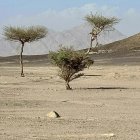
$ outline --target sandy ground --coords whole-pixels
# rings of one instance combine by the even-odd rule
[[[19,75],[20,68],[16,67],[10,67],[6,66],[0,67],[0,140],[140,140],[140,66],[126,66],[128,65],[120,66],[110,66],[97,65],[85,70],[85,76],[70,83],[73,89],[74,90],[70,91],[65,90],[64,82],[57,76],[57,68],[49,66],[47,67],[25,67],[25,71],[26,77],[22,78]],[[53,111],[53,110],[59,113],[62,118],[52,119],[46,117],[48,112]]]

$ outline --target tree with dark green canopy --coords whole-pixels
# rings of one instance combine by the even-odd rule
[[[72,80],[76,79],[84,75],[83,73],[79,73],[79,72],[84,70],[84,69],[89,67],[89,66],[93,64],[94,61],[86,54],[83,52],[77,52],[73,50],[75,49],[68,47],[63,47],[58,50],[59,51],[54,52],[50,52],[50,55],[49,53],[50,58],[55,65],[59,67],[60,71],[59,69],[59,75],[65,82],[67,91],[68,90],[72,89],[71,88],[69,84]]]
[[[87,53],[89,53],[93,46],[93,41],[96,41],[96,48],[98,45],[98,37],[102,31],[108,30],[109,31],[113,25],[117,24],[119,21],[116,17],[106,17],[101,15],[95,14],[94,16],[91,12],[91,14],[86,16],[85,19],[92,27],[92,31],[90,33],[91,37],[90,41],[91,39],[90,44],[90,48],[89,48]]]
[[[15,41],[19,41],[21,44],[20,58],[21,72],[21,77],[24,77],[23,66],[23,52],[24,46],[26,42],[31,43],[29,42],[38,41],[40,39],[44,38],[47,34],[47,30],[46,28],[42,26],[38,26],[24,27],[11,27],[13,26],[7,27],[8,26],[4,27],[4,33],[3,35],[5,36],[6,40]]]

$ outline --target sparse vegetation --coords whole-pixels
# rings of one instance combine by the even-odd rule
[[[84,75],[83,73],[79,73],[79,72],[84,70],[84,69],[89,67],[89,66],[93,64],[94,61],[87,55],[84,53],[77,52],[72,48],[63,47],[61,48],[56,52],[50,52],[50,59],[52,60],[53,64],[54,64],[60,68],[59,72],[59,76],[64,80],[65,80],[66,88],[68,90],[72,89],[71,88],[69,84],[72,80],[76,79]]]
[[[90,44],[90,48],[89,48],[87,53],[89,53],[93,46],[93,41],[96,41],[96,45],[95,47],[99,46],[98,45],[98,37],[101,32],[107,30],[109,31],[113,25],[118,23],[120,21],[115,17],[105,17],[101,15],[95,14],[94,16],[91,12],[91,14],[86,16],[85,19],[92,27],[92,31],[90,33],[91,37],[90,41],[91,39]]]
[[[7,40],[14,41],[18,41],[20,42],[22,46],[21,47],[20,57],[21,73],[21,77],[24,77],[23,66],[23,51],[25,43],[28,42],[28,43],[31,42],[36,41],[40,39],[45,37],[47,33],[47,29],[45,27],[37,26],[32,26],[27,28],[21,27],[5,27],[4,30],[4,36],[5,36]]]

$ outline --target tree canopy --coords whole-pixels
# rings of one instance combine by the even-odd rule
[[[15,41],[19,41],[24,43],[27,42],[37,41],[38,40],[45,37],[47,33],[47,29],[46,28],[42,26],[38,26],[24,27],[15,27],[9,26],[11,27],[6,26],[5,28],[4,26],[4,36],[5,36],[7,40]]]
[[[106,28],[111,27],[115,24],[117,24],[119,21],[120,20],[115,17],[107,17],[97,14],[93,15],[91,12],[91,14],[86,16],[85,19],[88,23],[90,23],[91,26],[98,28],[102,30]]]

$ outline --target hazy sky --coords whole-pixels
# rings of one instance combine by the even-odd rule
[[[84,20],[84,16],[88,14],[92,11],[94,13],[101,13],[102,15],[109,16],[116,16],[121,19],[121,22],[115,27],[124,34],[129,36],[134,34],[140,32],[140,0],[0,0],[0,28],[1,28],[5,25],[44,25],[51,29],[61,31],[67,29],[69,29],[73,27],[81,24],[85,22]]]

